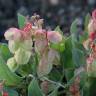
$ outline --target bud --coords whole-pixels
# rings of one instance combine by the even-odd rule
[[[47,34],[47,39],[52,43],[56,43],[54,44],[59,43],[62,41],[62,35],[58,32],[52,31],[48,31]]]
[[[21,38],[21,31],[19,29],[13,28],[11,28],[7,30],[4,35],[7,41],[8,40],[12,40],[19,41]]]
[[[7,64],[7,65],[11,71],[15,72],[18,67],[18,66],[13,56],[12,58],[8,59]]]
[[[17,63],[18,64],[22,65],[23,64],[27,64],[30,58],[32,53],[30,52],[32,51],[27,51],[22,48],[19,48],[15,53],[15,59]]]

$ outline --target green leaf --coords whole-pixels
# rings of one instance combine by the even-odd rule
[[[86,50],[82,50],[84,49],[82,44],[80,42],[78,38],[80,37],[78,37],[79,35],[77,26],[78,24],[78,20],[77,19],[72,23],[71,27],[70,32],[71,30],[71,35],[72,49],[72,58],[74,63],[76,67],[78,67],[87,63],[86,62],[85,59],[86,61],[84,52]],[[82,49],[80,48],[79,47],[79,46],[83,48]],[[79,62],[78,63],[78,61],[79,61]]]
[[[87,41],[88,37],[88,32],[83,32],[82,35],[79,36],[79,42],[83,44],[86,39]]]
[[[88,40],[88,25],[91,18],[91,15],[89,13],[85,16],[84,29],[84,30],[79,38],[80,38],[80,42],[83,43],[87,38]]]
[[[61,42],[57,44],[52,43],[51,42],[50,47],[60,52],[63,52],[65,48],[65,40],[62,40]]]
[[[3,43],[0,43],[0,54],[5,61],[7,61],[12,55],[9,50],[8,45]]]
[[[74,69],[67,69],[69,70],[65,70],[65,75],[67,82],[74,76]]]
[[[64,51],[60,53],[60,61],[64,68],[67,69],[65,68],[69,69],[67,68],[71,69],[75,68],[75,67],[72,57],[72,46],[71,37],[68,37],[65,42],[65,50]]]
[[[85,65],[86,63],[86,58],[83,51],[76,48],[75,47],[72,51],[73,55],[73,59],[74,63],[76,66],[76,67],[80,67],[81,65]]]
[[[10,86],[18,86],[18,84],[20,84],[22,79],[14,73],[10,71],[6,64],[1,56],[0,57],[0,78],[1,80],[5,80],[5,85]]]
[[[70,30],[71,34],[77,33],[78,29],[77,28],[78,19],[75,19],[71,25],[71,26]]]
[[[57,26],[54,31],[55,31],[59,32],[63,37],[63,32],[60,28],[60,26]]]
[[[62,72],[61,71],[63,70],[59,70],[53,67],[53,69],[49,74],[49,79],[53,81],[60,81],[60,80],[62,76]]]
[[[49,96],[58,96],[58,87],[56,87],[53,92],[48,95]]]
[[[39,62],[38,58],[39,60],[39,56],[36,52],[29,61],[29,64],[31,64],[32,72],[34,75],[34,77],[37,73],[37,69]]]
[[[33,78],[33,79],[28,87],[28,96],[43,96],[43,94],[38,84],[38,82],[36,78]]]
[[[18,20],[19,28],[22,29],[24,27],[26,19],[24,16],[19,13],[18,14]]]
[[[19,66],[19,67],[17,71],[21,76],[27,76],[27,75],[32,73],[31,66],[31,64],[27,64]]]
[[[85,86],[83,90],[83,96],[95,96],[96,94],[96,78],[87,78],[89,79],[85,82]]]
[[[20,66],[19,66],[18,70],[17,70],[20,75],[23,76],[27,76],[27,75],[32,73],[35,77],[37,73],[38,57],[39,57],[37,53],[35,53],[35,54],[31,56],[29,61],[28,64],[27,64]]]

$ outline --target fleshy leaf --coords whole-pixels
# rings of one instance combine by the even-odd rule
[[[10,58],[12,55],[9,50],[8,45],[3,43],[0,43],[0,55],[2,55],[2,57],[5,61],[9,60],[7,59]]]
[[[18,86],[18,84],[20,84],[22,79],[14,73],[13,72],[9,70],[2,57],[1,55],[0,58],[0,78],[1,80],[5,80],[5,84],[8,86]]]
[[[49,79],[55,81],[59,81],[62,77],[62,70],[57,71],[59,70],[55,68],[53,68],[51,72],[50,72],[48,76],[49,76]]]
[[[78,25],[78,20],[77,19],[72,23],[70,31],[71,31],[71,42],[72,42],[72,59],[73,59],[73,62],[75,64],[76,67],[79,67],[80,65],[83,65],[86,64],[86,62],[84,58],[85,58],[84,50],[83,49],[85,49],[83,48],[83,44],[80,44],[80,42],[78,36],[80,34],[78,33],[78,28],[77,28],[77,25]],[[80,61],[79,63],[78,61]],[[80,48],[79,47],[80,47]],[[82,47],[82,48],[81,47]],[[80,49],[81,48],[81,49]]]
[[[38,84],[38,82],[36,78],[33,78],[33,79],[28,87],[28,96],[43,96],[43,94]]]
[[[59,32],[63,37],[63,33],[61,29],[60,30],[60,26],[57,26],[54,31]]]
[[[49,96],[58,96],[57,92],[58,94],[58,87],[56,87],[53,92],[48,95]]]
[[[72,57],[72,46],[71,37],[68,37],[65,42],[65,50],[62,52],[60,54],[61,58],[60,56],[60,61],[64,68],[75,68],[75,67]]]
[[[61,42],[57,44],[51,43],[50,42],[50,47],[60,52],[63,52],[65,48],[65,40],[62,40]]]
[[[19,28],[22,29],[24,27],[26,19],[24,16],[19,13],[18,14],[18,20]]]
[[[69,70],[65,70],[65,75],[67,82],[74,76],[74,69],[67,69]]]

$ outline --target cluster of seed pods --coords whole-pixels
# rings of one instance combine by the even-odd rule
[[[87,63],[91,64],[92,63],[95,58],[96,60],[96,11],[95,9],[92,13],[92,16],[89,22],[88,26],[89,40],[89,48],[91,51],[91,52],[87,58]]]
[[[59,57],[58,50],[50,47],[51,45],[52,44],[57,45],[55,44],[60,45],[63,40],[63,39],[62,35],[58,32],[54,31],[50,31],[45,29],[43,29],[43,19],[39,19],[41,18],[37,15],[35,15],[31,17],[31,21],[30,18],[28,20],[27,18],[24,26],[22,29],[12,28],[11,28],[6,31],[4,37],[5,35],[6,40],[8,40],[8,44],[10,52],[14,54],[14,56],[7,61],[7,64],[10,69],[14,72],[19,66],[19,65],[23,65],[28,63],[30,59],[33,55],[33,50],[32,52],[33,48],[37,54],[38,53],[40,57],[40,60],[38,66],[38,71],[39,75],[47,72],[48,75],[49,71],[49,64],[51,64],[50,70],[52,69],[52,65],[55,60],[59,60]]]

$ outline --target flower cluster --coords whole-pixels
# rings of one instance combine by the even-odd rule
[[[95,70],[95,66],[94,62],[96,59],[96,11],[95,9],[92,13],[92,15],[88,25],[88,32],[89,38],[84,42],[84,46],[89,52],[89,54],[88,54],[86,62],[87,62],[87,70],[90,71],[94,71]]]
[[[40,58],[38,66],[38,73],[41,77],[42,73],[44,75],[49,73],[52,68],[52,65],[57,63],[58,60],[59,62],[59,54],[58,52],[59,48],[55,46],[61,46],[65,47],[60,43],[63,41],[63,37],[62,36],[59,32],[53,31],[49,31],[45,29],[42,28],[43,23],[43,19],[39,19],[41,18],[37,15],[35,15],[33,16],[29,19],[26,18],[26,21],[24,27],[22,29],[12,28],[8,29],[5,33],[5,37],[7,41],[8,39],[8,45],[11,53],[13,53],[13,57],[9,59],[8,58],[7,64],[9,68],[13,71],[15,71],[18,67],[18,66],[23,64],[27,64],[31,58],[31,57],[33,53],[32,49],[33,50],[34,49],[37,54],[38,52],[38,54]]]

